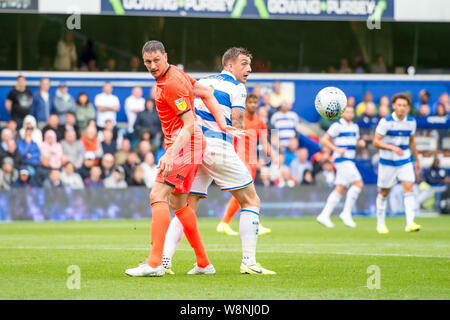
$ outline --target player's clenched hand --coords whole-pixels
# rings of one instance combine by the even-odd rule
[[[226,133],[234,137],[238,138],[245,135],[245,131],[228,125],[228,126],[225,127],[224,130]]]
[[[347,148],[339,148],[335,151],[338,153],[342,156],[344,156],[346,149]]]
[[[157,166],[158,171],[158,175],[160,172],[163,177],[168,177],[170,174],[172,170],[173,166],[173,155],[170,153],[172,152],[166,152],[160,159]]]
[[[403,155],[403,150],[400,148],[396,146],[393,146],[392,151],[396,153],[396,154],[400,156]]]

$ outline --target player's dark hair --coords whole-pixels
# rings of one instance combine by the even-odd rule
[[[16,80],[18,80],[22,78],[24,79],[26,78],[22,75],[18,75],[16,78]]]
[[[251,94],[247,94],[246,100],[246,104],[249,100],[254,99],[258,100],[258,98],[255,94],[249,93]]]
[[[409,96],[410,95],[408,95],[404,93],[398,93],[394,95],[391,100],[392,104],[393,104],[399,99],[403,99],[407,101],[408,106],[411,105],[411,100]]]
[[[150,53],[152,52],[159,51],[164,54],[165,53],[166,53],[164,45],[163,46],[162,42],[155,40],[150,40],[152,41],[147,41],[144,45],[142,49],[142,55],[146,52]]]
[[[243,55],[249,57],[251,60],[252,58],[252,54],[246,49],[239,47],[231,47],[233,48],[229,48],[224,54],[222,58],[222,64],[224,68],[230,60],[235,60],[239,55]]]

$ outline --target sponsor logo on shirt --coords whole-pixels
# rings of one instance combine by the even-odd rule
[[[180,99],[175,100],[175,103],[177,107],[180,111],[184,111],[187,107],[187,105],[184,98],[180,98]]]

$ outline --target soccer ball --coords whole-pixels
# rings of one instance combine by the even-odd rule
[[[344,92],[338,88],[334,87],[326,87],[319,91],[315,99],[315,107],[318,113],[323,117],[330,119],[335,119],[340,117],[345,110],[347,104],[347,100],[346,96]]]

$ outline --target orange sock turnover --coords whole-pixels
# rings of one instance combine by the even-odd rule
[[[225,212],[225,213],[221,221],[222,222],[229,224],[230,224],[234,216],[238,212],[240,207],[239,203],[236,199],[235,197],[231,197],[231,198],[228,202]]]
[[[169,206],[166,200],[160,202],[156,202],[151,205],[152,211],[151,234],[151,243],[152,247],[151,250],[150,255],[147,261],[150,267],[154,268],[162,264],[162,258],[165,238],[170,222],[170,215]]]
[[[175,211],[174,212],[182,224],[183,226],[186,237],[191,246],[194,250],[197,260],[197,265],[202,268],[203,268],[210,264],[197,224],[197,218],[192,208],[188,206],[183,208]]]

